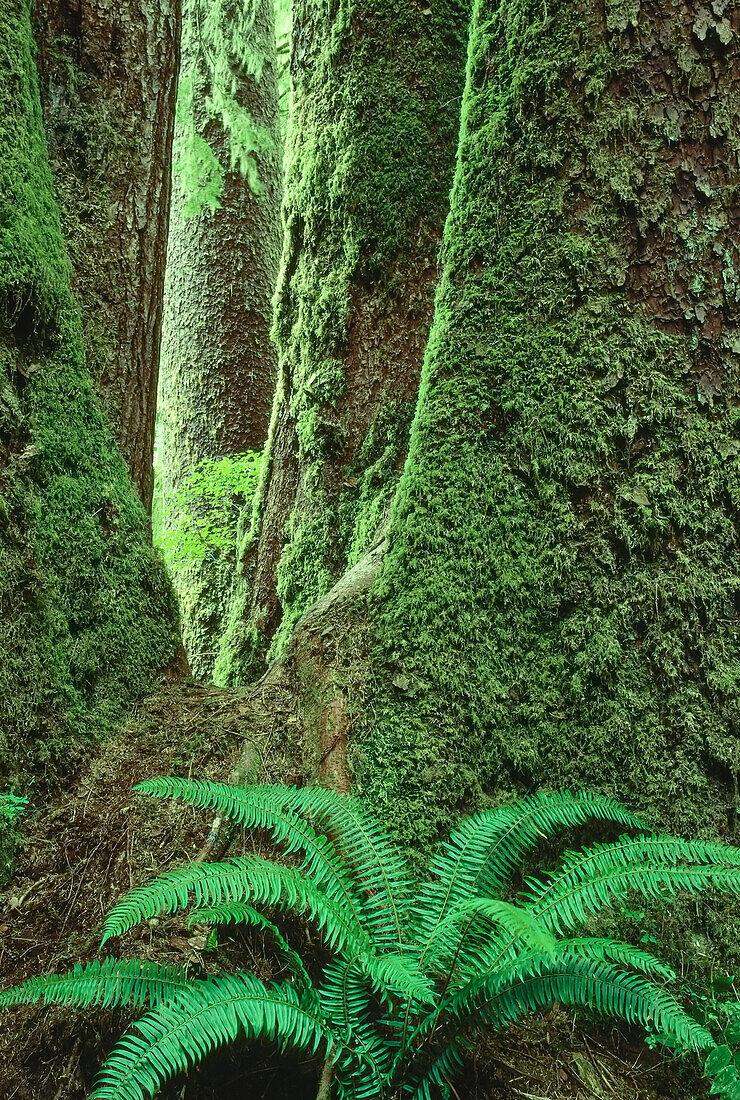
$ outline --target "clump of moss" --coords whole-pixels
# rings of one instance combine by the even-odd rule
[[[4,460],[0,484],[0,509],[4,518],[0,546],[0,775],[15,785],[42,784],[70,766],[81,742],[102,735],[146,678],[172,661],[177,644],[175,604],[162,568],[148,542],[148,521],[112,437],[85,362],[80,316],[70,289],[70,274],[53,189],[42,122],[28,3],[14,0],[0,12],[0,57],[7,76],[0,91],[0,340],[0,448]]]
[[[444,246],[444,268],[407,463],[393,511],[387,557],[375,594],[374,727],[362,750],[360,784],[386,819],[421,852],[462,812],[518,789],[583,786],[613,792],[668,829],[733,837],[736,831],[740,681],[740,375],[736,350],[738,305],[723,271],[726,229],[737,196],[731,166],[738,149],[737,118],[715,143],[717,120],[698,103],[682,59],[688,46],[717,72],[714,102],[736,101],[737,37],[724,45],[715,34],[697,44],[681,17],[647,9],[606,31],[579,0],[558,0],[546,10],[532,0],[507,0],[495,12],[479,2],[474,12],[458,164]],[[739,269],[734,245],[729,267]]]

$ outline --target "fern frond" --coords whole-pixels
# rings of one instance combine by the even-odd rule
[[[560,944],[556,958],[546,956],[521,958],[486,978],[482,977],[456,993],[444,1007],[447,1027],[453,1036],[425,1066],[422,1053],[421,1068],[414,1066],[409,1075],[409,1083],[416,1085],[412,1100],[432,1100],[432,1087],[449,1080],[461,1062],[465,1031],[476,1031],[486,1024],[499,1030],[534,1012],[557,1002],[576,1009],[587,1007],[609,1017],[637,1024],[652,1032],[670,1035],[682,1049],[707,1051],[716,1046],[712,1035],[689,1015],[671,994],[642,976],[629,973],[601,960],[584,957]],[[432,1017],[425,1021],[411,1038],[409,1045],[422,1052],[429,1041]]]
[[[425,972],[450,968],[457,960],[462,967],[480,972],[480,967],[487,969],[487,957],[492,945],[501,942],[501,931],[508,933],[510,941],[546,953],[554,951],[558,942],[550,931],[527,909],[497,899],[478,897],[459,902],[434,932],[425,946]]]
[[[270,832],[274,841],[280,844],[284,853],[303,851],[305,858],[300,870],[325,894],[353,912],[359,922],[363,909],[362,900],[349,869],[330,840],[318,834],[301,815],[297,789],[281,785],[237,787],[226,784],[170,777],[143,780],[134,787],[135,791],[163,798],[176,798],[200,808],[210,808],[246,827],[263,829]]]
[[[189,926],[199,923],[218,925],[231,923],[244,924],[264,930],[270,934],[280,955],[288,969],[298,980],[306,990],[314,992],[312,981],[299,955],[287,942],[278,927],[261,912],[242,902],[233,902],[207,908],[194,910],[188,920]]]
[[[283,908],[302,914],[318,925],[331,948],[370,949],[370,941],[359,923],[354,909],[347,911],[335,900],[329,898],[298,870],[252,856],[233,859],[227,862],[198,864],[168,872],[146,884],[131,891],[112,909],[104,924],[103,944],[112,936],[121,935],[137,923],[163,912],[173,912],[187,906],[191,898],[199,909],[217,907],[225,903],[252,901],[261,904]]]
[[[586,957],[562,946],[554,956],[533,956],[527,959],[519,959],[487,976],[482,976],[456,992],[445,1006],[445,1012],[458,1028],[463,1021],[486,1022],[499,1029],[538,1009],[556,1002],[573,1007],[587,1007],[607,1016],[639,1024],[648,1030],[668,1034],[684,1049],[705,1050],[715,1045],[711,1034],[688,1014],[670,992],[641,975],[628,972],[614,964]]]
[[[423,887],[417,931],[418,937],[428,937],[454,906],[469,896],[496,895],[526,852],[557,830],[581,824],[589,820],[609,821],[645,830],[643,824],[614,800],[585,792],[575,794],[555,791],[530,795],[509,806],[477,813],[463,822],[442,845],[430,864],[430,881]]]
[[[595,845],[580,852],[567,853],[559,870],[550,874],[546,880],[528,879],[521,898],[533,914],[549,928],[559,933],[580,924],[601,909],[626,898],[631,889],[649,897],[664,898],[684,891],[695,893],[713,886],[735,893],[740,892],[740,849],[725,845],[682,840],[674,838],[641,836],[636,838],[624,837],[613,843]]]
[[[584,956],[597,961],[615,962],[623,967],[633,969],[650,977],[673,981],[677,976],[672,967],[655,957],[652,953],[628,943],[624,943],[610,938],[582,937],[558,941],[558,948]]]
[[[410,1095],[411,1100],[435,1100],[439,1093],[439,1089],[450,1083],[453,1078],[458,1075],[464,1064],[464,1053],[469,1045],[463,1037],[459,1036],[450,1042],[432,1059],[426,1058],[426,1068],[416,1067],[412,1068],[402,1086],[401,1095]]]
[[[363,893],[367,923],[377,942],[393,939],[400,948],[409,902],[411,881],[406,860],[387,832],[356,798],[330,789],[315,787],[295,789],[293,804],[329,837],[352,872],[353,881]]]
[[[336,1067],[337,1082],[342,1093],[350,1100],[365,1100],[369,1097],[382,1095],[391,1058],[388,1044],[380,1035],[373,1019],[371,994],[365,966],[355,957],[336,961],[327,967],[320,992],[320,998],[324,1013],[334,1030],[341,1034],[350,1053],[338,1059]]]
[[[101,962],[96,960],[86,964],[77,964],[67,973],[33,977],[17,986],[0,993],[0,1007],[39,1002],[86,1006],[97,1004],[104,1006],[124,1005],[140,1009],[147,1001],[154,1006],[189,986],[185,968],[145,961],[107,958]]]
[[[174,1001],[166,1001],[146,1014],[134,1025],[141,1035],[126,1032],[102,1067],[90,1100],[144,1100],[155,1093],[165,1080],[199,1061],[217,1047],[232,1041],[241,1033],[251,1038],[275,1039],[283,1046],[290,1046],[314,1054],[325,1043],[328,1050],[342,1051],[343,1043],[316,1013],[302,1004],[291,986],[268,986],[250,975],[240,974],[191,983],[186,995]]]

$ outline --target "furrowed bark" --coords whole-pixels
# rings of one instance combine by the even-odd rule
[[[73,289],[83,308],[86,353],[90,369],[103,396],[115,436],[146,509],[151,508],[153,447],[171,181],[171,161],[180,37],[180,0],[36,0],[35,14],[44,116],[63,228],[73,268]]]
[[[186,209],[190,200],[183,181],[175,181],[169,247],[160,395],[162,434],[160,457],[166,528],[176,526],[180,518],[174,495],[186,484],[189,471],[200,462],[262,449],[266,439],[276,379],[276,352],[270,337],[273,296],[277,277],[282,233],[279,210],[282,176],[282,143],[279,123],[273,1],[261,0],[248,33],[263,61],[259,77],[243,72],[236,96],[239,105],[249,113],[262,142],[255,155],[259,182],[251,181],[235,166],[230,168],[230,139],[220,120],[206,111],[205,100],[209,93],[207,74],[202,73],[202,87],[193,105],[195,132],[207,141],[225,169],[219,210],[202,209],[192,217]],[[194,675],[207,680],[211,673],[234,564],[233,555],[210,548],[205,558],[173,574],[183,614],[184,641]],[[185,138],[181,121],[176,138],[175,159],[180,155]],[[198,58],[183,55],[183,72],[198,65]],[[196,36],[191,35],[191,50],[201,50]]]
[[[41,790],[73,765],[83,743],[104,734],[126,704],[152,676],[172,661],[177,645],[175,603],[162,568],[149,544],[148,519],[114,440],[85,360],[80,312],[73,296],[44,131],[29,7],[25,0],[9,0],[0,13],[0,60],[3,91],[0,104],[0,552],[0,777],[13,788]]]

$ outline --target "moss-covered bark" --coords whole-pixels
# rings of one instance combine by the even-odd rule
[[[331,5],[300,0],[293,7],[291,116],[288,123],[283,266],[278,289],[276,329],[281,365],[264,479],[255,517],[243,548],[235,604],[218,667],[220,679],[239,682],[258,670],[271,643],[273,655],[281,649],[302,612],[362,556],[384,519],[403,461],[431,313],[441,231],[447,206],[457,133],[468,11],[467,0],[420,5],[413,0],[347,0]]]
[[[80,315],[70,289],[70,270],[58,215],[43,125],[28,0],[8,0],[0,13],[0,531],[0,777],[11,785],[41,784],[71,764],[80,741],[98,736],[150,673],[171,662],[177,644],[174,602],[162,569],[148,543],[148,520],[110,431],[85,360]]]
[[[57,199],[61,207],[62,225],[72,266],[74,292],[82,306],[86,356],[90,370],[104,399],[115,437],[146,508],[151,506],[153,445],[171,180],[170,174],[180,36],[180,0],[79,0],[74,5],[52,0],[35,0],[34,14],[44,114]]]
[[[248,115],[253,129],[256,173],[246,174],[230,162],[232,138],[205,105],[211,93],[197,26],[186,26],[182,69],[195,84],[182,108],[175,144],[175,162],[185,160],[184,146],[196,136],[206,142],[224,169],[219,208],[214,213],[205,205],[193,214],[185,169],[175,181],[169,239],[160,395],[162,432],[160,453],[166,524],[177,525],[180,516],[171,501],[195,463],[261,449],[266,441],[278,361],[270,335],[273,297],[278,271],[281,245],[280,200],[282,176],[282,146],[278,106],[273,0],[259,0],[253,12],[251,0],[245,0],[241,20],[250,24],[244,35],[254,56],[254,73],[241,65],[234,99]],[[210,676],[234,566],[233,558],[210,549],[205,558],[174,574],[182,611],[184,641],[193,674],[205,680]],[[200,10],[197,1],[186,8],[186,19],[195,21]]]
[[[458,162],[444,247],[444,267],[407,463],[394,508],[384,568],[375,592],[376,682],[371,696],[376,725],[361,760],[362,786],[404,836],[423,845],[463,809],[512,789],[580,785],[614,792],[667,828],[736,835],[740,691],[740,297],[738,164],[740,105],[740,12],[720,0],[710,11],[697,3],[606,0],[605,8],[580,0],[476,0]]]

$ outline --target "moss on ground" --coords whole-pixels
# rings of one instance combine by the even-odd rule
[[[148,677],[171,662],[177,645],[175,605],[164,572],[148,542],[148,521],[112,437],[85,362],[80,315],[70,289],[70,273],[53,190],[42,121],[28,3],[12,0],[0,14],[0,196],[0,448],[3,458],[0,490],[0,777],[12,787],[42,785],[69,767],[81,742],[101,736]]]
[[[458,164],[444,246],[444,267],[408,459],[392,515],[388,554],[375,594],[375,725],[362,746],[360,786],[405,839],[422,851],[464,811],[515,790],[580,786],[612,792],[669,831],[736,837],[738,803],[740,667],[740,410],[738,252],[727,231],[737,214],[738,117],[738,36],[723,42],[721,17],[702,39],[672,10],[660,16],[647,4],[600,27],[587,3],[507,0],[498,5],[478,0],[474,14]],[[714,73],[712,85],[696,93],[697,67]]]

